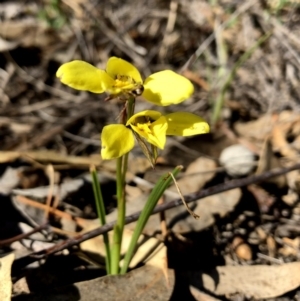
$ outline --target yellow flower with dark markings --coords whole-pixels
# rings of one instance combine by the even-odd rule
[[[141,95],[148,101],[156,105],[165,106],[173,104],[177,104],[185,100],[191,96],[194,90],[192,83],[186,78],[170,70],[164,70],[151,75],[143,81],[141,76],[137,68],[128,62],[120,58],[112,57],[108,60],[106,70],[99,69],[86,62],[78,60],[72,61],[64,64],[57,70],[56,76],[60,78],[61,82],[75,89],[80,90],[89,91],[95,93],[102,93],[106,92],[112,95],[118,95],[124,93],[132,93],[136,95]]]
[[[101,153],[102,159],[111,159],[120,157],[130,151],[134,146],[134,134],[144,139],[151,145],[160,149],[163,149],[165,145],[167,135],[188,136],[209,133],[209,125],[200,117],[194,114],[186,112],[179,112],[163,115],[160,112],[152,110],[145,110],[134,115],[127,121],[126,125],[120,124],[112,124],[104,127],[101,136],[102,146]]]
[[[194,90],[192,83],[184,77],[170,70],[166,70],[155,73],[151,75],[143,81],[141,76],[137,68],[125,60],[116,57],[112,57],[108,60],[106,70],[99,69],[86,62],[76,60],[63,64],[58,70],[56,75],[60,78],[61,82],[75,89],[80,90],[89,91],[95,93],[102,93],[106,92],[114,96],[125,94],[141,95],[147,100],[157,105],[165,106],[179,103],[190,97]],[[209,126],[202,118],[194,114],[185,112],[179,112],[163,115],[159,111],[147,110],[133,115],[128,120],[126,124],[112,124],[104,127],[101,135],[102,145],[101,154],[103,159],[111,159],[118,158],[129,152],[134,147],[135,141],[135,137],[146,155],[154,166],[157,154],[157,148],[163,149],[165,145],[167,135],[189,136],[201,134],[209,132]]]

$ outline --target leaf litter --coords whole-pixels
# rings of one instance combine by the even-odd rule
[[[16,255],[10,278],[10,264],[6,270],[3,282],[6,291],[10,291],[11,278],[14,283],[12,300],[79,300],[99,300],[99,295],[105,294],[105,300],[129,299],[134,295],[139,300],[176,300],[185,300],[190,293],[198,300],[247,300],[272,298],[276,300],[297,300],[299,293],[298,267],[300,230],[299,171],[295,170],[277,177],[212,195],[188,204],[201,219],[195,220],[182,206],[167,210],[164,215],[153,215],[145,229],[132,271],[125,276],[105,277],[101,258],[89,255],[101,249],[101,236],[81,242],[80,248],[69,248],[37,264],[37,260],[29,265],[20,263],[32,252],[54,246],[99,226],[87,173],[91,164],[97,166],[105,197],[108,223],[115,220],[114,167],[100,159],[99,135],[104,125],[115,121],[119,106],[117,101],[104,102],[105,96],[73,91],[59,83],[54,76],[60,64],[73,59],[83,59],[101,68],[110,56],[118,56],[133,62],[142,72],[144,77],[163,68],[180,71],[194,83],[195,92],[191,99],[181,104],[177,110],[193,111],[210,121],[214,111],[218,118],[209,135],[186,139],[170,138],[167,148],[159,155],[157,169],[151,170],[137,148],[130,163],[126,190],[128,194],[127,216],[141,210],[157,176],[176,165],[183,164],[187,169],[178,182],[181,192],[186,195],[221,184],[239,183],[239,177],[233,180],[219,160],[222,151],[232,145],[241,144],[255,154],[251,174],[262,175],[274,168],[292,167],[299,162],[299,40],[298,2],[294,1],[165,1],[128,1],[122,2],[81,0],[77,1],[6,1],[0,4],[1,25],[0,30],[0,134],[1,138],[0,165],[0,262],[9,251]],[[165,196],[165,204],[180,197],[171,186]],[[141,101],[137,105],[139,109],[152,109],[151,105]],[[130,238],[135,222],[127,226],[126,236]],[[202,272],[202,279],[190,271]],[[46,172],[49,165],[54,168],[50,174]],[[222,105],[218,112],[216,100]],[[50,292],[46,297],[42,290]]]

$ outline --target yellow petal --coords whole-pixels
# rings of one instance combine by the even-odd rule
[[[163,149],[165,145],[166,139],[166,133],[168,125],[166,118],[163,115],[162,117],[160,112],[151,110],[147,110],[138,113],[134,115],[128,120],[127,125],[130,125],[132,129],[151,144],[161,149]]]
[[[115,57],[111,57],[107,62],[106,71],[113,79],[116,79],[118,75],[121,76],[125,76],[134,79],[135,83],[142,83],[142,79],[140,74],[136,67],[134,66],[130,63],[120,58]]]
[[[149,135],[148,139],[146,140],[150,143],[156,146],[161,149],[163,149],[165,145],[166,141],[166,134],[168,126],[168,124],[166,118],[163,116],[160,117],[160,118],[151,124],[153,135]]]
[[[173,104],[177,104],[185,100],[191,96],[194,91],[194,88],[191,82],[186,78],[170,70],[165,70],[153,74],[145,80],[144,84],[144,88],[143,97],[150,102],[157,105],[166,106]]]
[[[89,91],[95,93],[102,93],[108,89],[114,82],[106,72],[95,67],[90,64],[83,61],[76,60],[64,64],[57,70],[56,76],[60,78],[61,82],[75,89],[80,90]]]
[[[172,113],[165,116],[167,120],[168,124],[167,135],[188,136],[200,134],[204,134],[209,132],[209,126],[205,120],[198,116],[194,114],[186,112],[175,112],[177,113]]]
[[[162,114],[160,112],[152,110],[144,110],[146,111],[142,111],[135,114],[128,120],[126,125],[128,126],[129,125],[134,124],[142,119],[139,118],[141,117],[146,117],[151,120],[154,121],[161,117]]]
[[[106,160],[111,159],[117,158],[129,152],[134,146],[134,137],[130,129],[121,124],[113,124],[104,127],[101,134],[101,140],[102,146],[101,153],[102,159]]]

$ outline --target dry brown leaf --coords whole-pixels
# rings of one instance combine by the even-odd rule
[[[271,149],[276,152],[279,152],[282,156],[294,161],[298,159],[299,155],[297,151],[288,140],[289,133],[292,133],[296,138],[299,134],[300,128],[300,115],[291,111],[286,110],[279,113],[280,114],[264,115],[260,119],[246,123],[235,123],[235,129],[238,134],[254,142],[263,150],[257,173],[262,172],[267,169],[276,167],[271,165],[277,164],[276,163],[271,154]],[[299,185],[299,171],[293,171],[286,174],[285,177],[290,188],[295,191]],[[283,177],[275,179],[275,182],[281,185],[284,185]],[[267,145],[270,140],[271,147]]]
[[[260,174],[273,168],[281,167],[279,159],[273,152],[270,137],[269,137],[267,138],[266,138],[262,145],[262,147],[259,155],[259,159],[256,171],[255,174]],[[274,183],[278,185],[278,187],[282,188],[282,187],[286,186],[286,176],[284,175],[280,175],[282,176],[275,177],[268,180],[268,182]]]
[[[279,296],[296,288],[300,285],[300,262],[295,262],[291,263],[288,263],[278,266],[259,265],[253,266],[219,266],[211,275],[207,274],[202,274],[203,287],[217,295],[230,295],[238,293],[244,294],[248,298],[254,298],[258,299],[273,298]],[[218,281],[216,283],[216,276],[218,277]]]
[[[20,181],[20,177],[18,176],[20,169],[21,168],[16,169],[9,167],[8,167],[2,175],[0,179],[0,193],[6,195],[10,193],[11,193],[12,189],[16,187],[19,183]]]
[[[272,128],[272,126],[274,123],[273,118],[274,120],[273,116],[269,115],[266,114],[256,120],[245,123],[241,122],[236,122],[234,126],[235,131],[237,132],[239,136],[243,137],[257,144],[261,144],[271,132]]]
[[[271,134],[271,140],[272,146],[274,151],[279,152],[283,157],[287,158],[290,162],[286,163],[287,167],[288,166],[294,163],[292,162],[298,161],[299,154],[297,150],[292,147],[288,140],[288,135],[292,128],[299,123],[299,118],[300,118],[299,114],[294,114],[289,111],[284,111],[279,114],[278,118],[278,122],[274,124]],[[294,191],[298,191],[300,187],[298,189],[299,183],[299,171],[295,170],[288,173],[286,175],[288,186]],[[298,126],[295,127],[298,129]]]
[[[143,195],[143,191],[138,187],[133,186],[129,185],[126,185],[125,189],[127,197],[126,200],[129,202],[133,201],[134,200],[135,200]]]
[[[84,8],[83,10],[84,4],[86,7],[87,2],[84,0],[63,0],[63,2],[71,8],[74,12],[77,18],[80,19],[83,17],[84,13]]]
[[[300,138],[299,134],[294,134],[295,138],[292,143],[292,145],[299,153],[300,151]]]
[[[144,173],[149,169],[151,168],[151,165],[149,161],[146,157],[130,157],[129,159],[128,168],[128,172],[132,173],[134,175]]]
[[[199,301],[221,301],[221,300],[211,296],[201,291],[197,288],[193,286],[190,286],[190,289],[191,293],[196,300]]]
[[[73,285],[53,288],[45,294],[45,293],[23,295],[21,300],[26,301],[57,300],[81,300],[98,301],[102,300],[109,301],[114,301],[118,300],[127,301],[162,301],[169,300],[173,292],[174,280],[174,273],[171,269],[167,271],[168,281],[165,279],[165,275],[161,269],[151,266],[143,266],[124,275],[110,276],[103,277],[83,282],[75,283]]]
[[[13,253],[10,254],[4,257],[0,258],[0,300],[3,301],[10,301],[11,299],[12,284],[11,279],[11,266],[13,262],[15,257]]]
[[[292,207],[293,206],[295,205],[299,198],[299,194],[297,192],[289,191],[290,192],[286,195],[282,196],[282,200],[288,205]],[[297,178],[297,180],[299,176],[298,174]]]
[[[30,290],[27,282],[26,277],[22,277],[13,284],[13,293],[14,295],[25,294],[29,294],[30,292]]]
[[[182,194],[186,194],[198,191],[209,181],[215,176],[215,171],[217,167],[216,162],[210,159],[204,157],[200,157],[191,163],[187,168],[185,172],[181,178],[177,182]],[[168,189],[172,191],[177,191],[175,186],[173,186]]]
[[[296,114],[292,111],[282,111],[281,113],[272,115],[268,114],[263,115],[259,118],[253,121],[245,123],[239,122],[235,123],[234,128],[238,135],[252,141],[257,144],[261,145],[272,133],[275,128],[275,136],[276,137],[271,137],[272,144],[275,143],[275,147],[278,142],[278,148],[282,142],[282,138],[280,132],[286,134],[293,126],[299,122],[299,114]],[[279,137],[276,136],[279,133]],[[277,141],[276,139],[280,139]]]
[[[34,125],[32,124],[27,124],[15,122],[10,122],[9,125],[10,130],[15,134],[19,135],[22,134],[27,134],[32,132],[34,127]]]
[[[147,264],[161,268],[165,266],[166,258],[166,248],[164,244],[156,238],[152,237],[148,237],[141,235],[139,239],[138,248],[130,264],[130,269],[135,267],[142,262],[146,262]],[[95,260],[99,260],[100,258],[105,256],[105,249],[103,241],[103,236],[99,236],[85,241],[80,244],[81,250],[89,253]],[[99,227],[99,220],[89,221],[91,220],[79,219],[78,223],[83,229],[81,234]],[[123,234],[122,247],[121,251],[124,255],[128,248],[133,232],[132,230],[125,229]],[[112,232],[109,232],[110,238],[112,240]]]
[[[38,26],[35,18],[28,18],[25,20],[8,20],[1,23],[0,34],[3,38],[10,40],[20,40],[24,37],[25,33],[31,33],[35,32],[36,33]]]
[[[271,134],[271,141],[273,148],[273,150],[280,152],[282,156],[286,157],[290,159],[295,159],[299,156],[296,150],[292,148],[290,144],[288,143],[287,138],[289,132],[297,120],[295,120],[296,117],[292,115],[292,116],[286,112],[283,112],[280,116],[278,122],[274,124]]]
[[[289,255],[295,256],[299,253],[300,239],[300,237],[296,237],[295,239],[291,239],[287,237],[283,237],[282,240],[284,242],[284,246],[278,250],[279,253],[285,256],[291,256]]]
[[[91,291],[93,291],[94,298],[90,298],[82,297],[83,300],[98,301],[100,294],[103,300],[112,301],[118,300],[127,301],[141,301],[139,300],[148,301],[162,301],[169,300],[173,290],[174,282],[174,273],[172,270],[168,270],[168,280],[166,280],[164,272],[159,268],[151,266],[143,266],[142,268],[136,269],[125,275],[117,276],[109,276],[92,280],[91,286],[87,286],[87,283],[80,283],[76,286],[79,288],[81,296],[89,296]]]
[[[76,191],[80,189],[80,187],[84,185],[85,178],[79,178],[77,179],[73,179],[69,181],[67,181],[59,185],[55,184],[54,186],[53,184],[53,195],[57,195],[59,192],[60,199],[63,200],[67,195]],[[43,186],[39,187],[26,189],[13,189],[13,194],[20,195],[28,197],[35,199],[44,199],[48,194],[49,190],[49,186]]]
[[[275,197],[272,195],[271,195],[265,190],[259,186],[254,184],[252,184],[247,186],[248,190],[253,194],[256,200],[260,210],[260,212],[265,213],[269,211],[271,206],[273,205],[275,201]]]
[[[8,41],[5,40],[0,37],[0,52],[2,52],[14,49],[15,48],[18,46],[18,43],[13,41],[14,42]]]
[[[11,19],[17,17],[20,13],[24,13],[24,9],[21,8],[25,7],[21,3],[15,2],[11,2],[5,2],[0,4],[0,12],[2,16],[3,19]],[[27,6],[26,8],[28,8]]]
[[[197,220],[188,214],[186,214],[186,218],[183,217],[174,225],[173,230],[176,232],[182,233],[192,231],[200,231],[214,224],[215,220],[215,216],[223,217],[230,212],[234,210],[240,199],[241,195],[241,190],[238,188],[207,197],[202,199],[197,202],[191,203],[189,205],[195,214],[201,216]],[[175,208],[175,210],[170,210],[166,212],[167,220],[169,222],[172,218],[175,219],[179,214],[179,208]],[[181,216],[186,208],[180,208]],[[192,207],[194,203],[195,207]]]
[[[60,39],[59,34],[61,32],[48,29],[43,22],[39,21],[35,18],[29,18],[17,20],[7,20],[1,22],[0,32],[0,36],[5,39],[13,41],[16,43],[16,46],[21,45],[25,47],[37,47],[46,48],[57,44]]]
[[[188,2],[184,1],[180,1],[183,8],[186,12],[189,19],[200,27],[202,28],[203,26],[213,28],[214,20],[214,12],[211,5],[205,1],[190,1]]]

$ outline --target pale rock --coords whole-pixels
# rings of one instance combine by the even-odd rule
[[[233,177],[239,177],[246,176],[252,171],[254,164],[255,158],[255,154],[248,149],[244,146],[240,144],[235,144],[237,145],[232,145],[224,149],[221,153],[219,160],[220,164],[225,167],[226,173]]]

